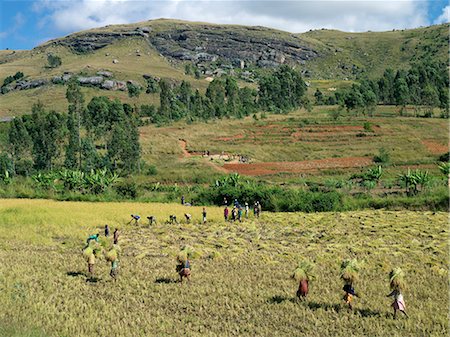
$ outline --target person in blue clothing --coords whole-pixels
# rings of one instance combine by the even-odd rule
[[[91,240],[95,240],[97,243],[99,240],[99,233],[96,234],[92,235],[90,235],[87,239],[87,241],[86,242],[88,246]]]
[[[185,261],[179,261],[179,263],[177,266],[177,270],[180,277],[180,283],[183,283],[183,278],[185,277],[189,283],[190,281],[191,269],[190,262],[188,258],[187,257]]]
[[[130,223],[134,221],[134,224],[137,225],[139,220],[140,220],[140,216],[138,215],[131,214],[131,218],[132,218],[130,221]]]

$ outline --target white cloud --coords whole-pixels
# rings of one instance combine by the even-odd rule
[[[442,13],[434,22],[434,24],[437,24],[448,23],[450,18],[450,6],[445,6],[447,7],[443,8]]]
[[[259,1],[255,0],[239,1],[193,1],[175,0],[157,1],[105,0],[49,1],[45,0],[33,6],[36,12],[46,11],[49,15],[40,22],[50,22],[58,31],[69,32],[112,24],[129,23],[164,17],[207,22],[267,26],[293,32],[302,32],[310,29],[325,28],[331,28],[349,31],[386,30],[415,27],[428,24],[426,1],[408,0],[389,1],[383,0],[361,1],[352,0],[344,1],[338,0],[298,1]]]

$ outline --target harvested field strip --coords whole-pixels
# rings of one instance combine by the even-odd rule
[[[373,163],[372,158],[366,157],[349,157],[345,158],[330,158],[324,159],[293,162],[272,162],[243,164],[224,164],[224,168],[230,172],[236,172],[240,174],[254,176],[274,174],[281,172],[298,173],[315,171],[321,169],[347,168],[368,166]]]
[[[449,151],[449,147],[448,145],[444,145],[440,143],[434,141],[428,140],[422,140],[422,144],[425,145],[429,152],[430,152],[433,154],[441,154],[445,153]]]

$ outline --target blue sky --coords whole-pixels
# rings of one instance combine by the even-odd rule
[[[266,26],[293,32],[303,32],[310,29],[329,28],[351,31],[378,31],[416,27],[448,22],[450,5],[445,0],[400,0],[396,1],[376,0],[367,1],[347,0],[298,0],[294,1],[256,0],[237,1],[207,0],[202,1],[172,0],[149,1],[123,0],[0,0],[0,49],[30,49],[50,39],[63,36],[81,30],[113,24],[137,22],[161,17],[218,23],[257,25]]]

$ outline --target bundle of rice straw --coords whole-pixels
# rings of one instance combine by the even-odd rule
[[[309,281],[312,277],[313,264],[307,261],[301,261],[298,266],[294,271],[292,278],[299,282],[303,280],[307,280]]]
[[[181,263],[184,263],[193,255],[194,251],[192,247],[188,246],[184,246],[181,250],[177,255],[177,261]]]
[[[341,264],[341,279],[342,279],[348,284],[353,284],[358,279],[359,265],[357,259],[345,259]]]
[[[117,249],[113,248],[112,248],[105,254],[106,260],[110,262],[113,262],[117,260],[119,256],[119,251]]]
[[[86,247],[83,251],[83,255],[86,260],[89,260],[90,256],[95,253],[94,252],[94,251],[93,247],[90,246]]]
[[[401,268],[397,267],[398,268],[395,268],[389,273],[390,287],[393,290],[399,290],[399,291],[404,289],[406,285],[404,279],[405,274],[404,273]]]

